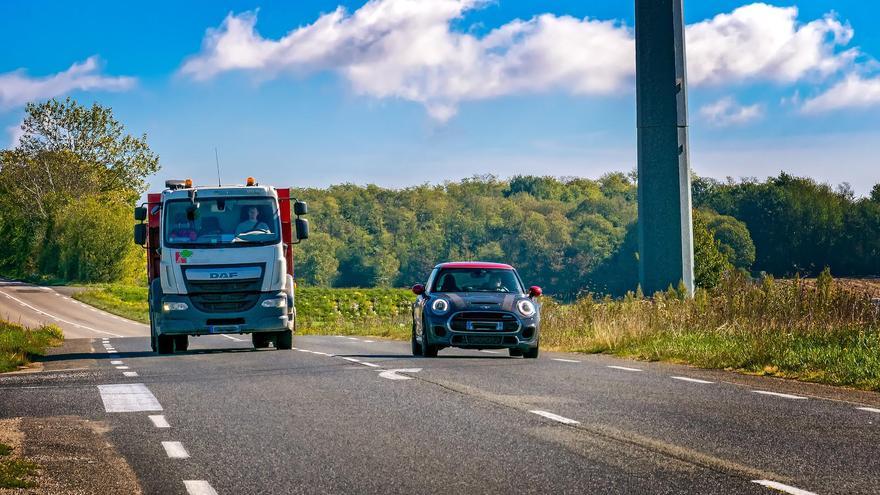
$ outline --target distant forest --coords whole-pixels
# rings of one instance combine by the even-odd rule
[[[615,172],[597,179],[519,176],[506,180],[484,175],[442,185],[427,185],[396,190],[374,186],[338,185],[323,189],[298,189],[294,194],[310,203],[313,237],[297,247],[297,278],[306,285],[344,287],[402,286],[423,281],[436,263],[448,260],[489,260],[515,264],[528,284],[542,285],[548,293],[567,298],[585,292],[620,294],[637,286],[637,183],[632,176]],[[833,187],[783,173],[766,180],[721,181],[695,177],[693,184],[695,230],[696,276],[699,285],[712,286],[724,269],[740,269],[757,276],[762,272],[776,276],[815,275],[827,266],[835,276],[871,276],[880,274],[880,185],[875,186],[869,198],[856,198],[849,186]]]

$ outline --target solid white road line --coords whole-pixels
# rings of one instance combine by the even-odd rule
[[[688,382],[704,384],[712,384],[715,382],[703,380],[686,377],[678,376],[671,376],[672,379],[674,379]]]
[[[204,480],[184,480],[183,483],[185,484],[186,490],[189,495],[218,495],[208,482]]]
[[[620,366],[608,365],[607,367],[609,368],[627,371],[636,372],[640,372],[643,370],[634,368]]]
[[[573,363],[579,363],[582,361],[568,359],[558,358],[551,358],[552,360],[560,362]]]
[[[130,368],[127,366],[116,366],[116,369],[121,370],[127,370]]]
[[[111,360],[110,363],[112,365],[119,365],[123,364],[123,361],[119,360]]]
[[[422,370],[419,368],[409,368],[407,369],[397,369],[384,371],[378,374],[380,377],[385,378],[391,380],[409,380],[413,378],[397,374],[400,373],[416,373]]]
[[[753,480],[752,482],[769,488],[793,495],[818,495],[813,492],[808,491],[787,485],[778,482],[767,480]]]
[[[757,390],[753,390],[754,393],[766,395],[779,397],[789,399],[796,399],[805,400],[809,398],[801,396],[782,393],[767,391]]]
[[[342,359],[352,362],[358,363],[362,363],[361,362],[359,359],[347,357],[342,357]]]
[[[176,441],[163,441],[161,442],[169,458],[176,458],[181,459],[190,457],[188,453],[180,442]]]
[[[151,411],[162,411],[163,409],[156,398],[143,383],[137,383],[133,384],[123,384],[101,385],[97,386],[99,390],[106,412],[128,412]]]
[[[164,415],[149,415],[148,417],[156,428],[170,428],[170,426],[166,419]]]
[[[226,338],[234,341],[241,342],[244,340],[234,337],[230,335],[223,334],[219,334]]]
[[[864,411],[876,413],[880,413],[880,409],[869,407],[857,407],[856,409]]]
[[[380,366],[376,364],[367,362],[360,362],[362,365],[375,368],[378,368],[382,366]]]
[[[27,307],[35,311],[40,314],[51,316],[61,322],[76,326],[79,328],[83,328],[97,333],[108,335],[115,337],[122,337],[122,335],[112,333],[100,330],[90,327],[83,325],[78,324],[44,312],[28,304],[21,300],[14,297],[3,292],[0,292],[1,293],[7,296],[7,297],[16,301],[22,306]]]
[[[580,424],[580,422],[575,420],[563,417],[546,411],[540,410],[530,410],[529,412],[561,423],[566,424],[573,425]]]
[[[137,377],[139,376],[137,372],[131,371],[124,371],[123,374],[126,377]]]
[[[347,337],[347,339],[357,341],[361,340],[360,339],[353,337]]]

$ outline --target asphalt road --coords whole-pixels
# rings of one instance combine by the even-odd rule
[[[47,290],[0,287],[0,309],[16,311],[24,322],[44,318],[31,307],[81,326],[61,326],[73,337],[46,359],[43,372],[0,376],[0,418],[23,416],[68,416],[107,422],[107,438],[133,469],[146,493],[719,493],[830,493],[880,493],[880,395],[666,364],[628,361],[603,356],[545,353],[537,360],[526,360],[495,352],[444,350],[436,360],[411,357],[408,343],[363,338],[295,336],[293,351],[252,350],[248,336],[215,336],[192,339],[189,352],[166,357],[151,354],[147,337],[113,337],[102,333],[143,336],[145,327],[95,313]],[[4,293],[26,302],[27,306],[4,302]],[[99,333],[85,335],[83,326]]]

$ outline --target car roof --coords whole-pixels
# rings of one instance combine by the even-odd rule
[[[507,264],[487,262],[471,261],[465,262],[449,262],[437,264],[435,268],[441,269],[442,268],[454,268],[477,269],[494,269],[513,270],[513,267]]]

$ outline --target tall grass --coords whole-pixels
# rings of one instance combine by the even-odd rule
[[[0,320],[0,372],[10,371],[28,363],[35,356],[44,355],[47,347],[60,345],[63,340],[63,335],[61,329],[54,325],[47,325],[34,329],[30,329],[20,325]]]

